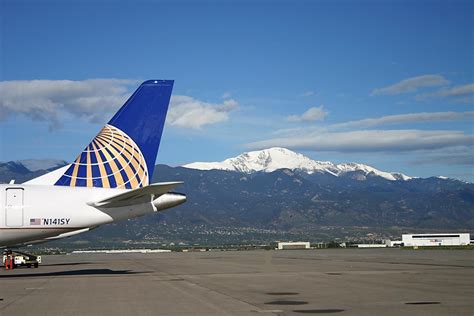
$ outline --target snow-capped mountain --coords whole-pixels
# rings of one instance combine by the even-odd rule
[[[389,181],[404,176],[393,173],[386,173],[362,164],[335,164],[328,162],[318,162],[287,150],[273,148],[266,151],[242,155],[224,163],[198,164],[192,168],[173,167],[156,164],[152,182],[184,181],[179,191],[187,194],[192,202],[183,204],[179,212],[164,212],[158,216],[136,220],[145,221],[140,225],[125,220],[118,226],[110,225],[110,236],[120,236],[126,240],[138,240],[143,234],[152,232],[158,234],[168,227],[191,227],[191,230],[183,230],[179,238],[187,238],[197,231],[194,227],[203,225],[212,229],[220,229],[224,227],[252,227],[269,229],[284,232],[303,231],[306,237],[307,232],[321,231],[319,225],[337,227],[391,227],[443,229],[474,229],[474,184],[442,177],[416,178],[406,181]],[[34,165],[18,161],[0,162],[0,183],[7,183],[14,179],[16,183],[22,183],[54,169],[58,162],[36,161]],[[49,170],[30,171],[24,164],[33,169],[45,167]],[[196,170],[199,169],[229,169],[234,171]],[[108,228],[98,228],[99,236]],[[243,240],[249,240],[249,235],[242,235]],[[223,235],[209,234],[219,239]],[[252,174],[241,173],[240,169]],[[348,230],[343,230],[345,237]],[[328,232],[323,230],[324,237]]]
[[[279,169],[288,169],[302,171],[309,174],[318,173],[323,173],[330,174],[337,177],[349,174],[354,178],[358,180],[364,180],[368,176],[377,176],[391,181],[400,180],[406,181],[413,178],[400,173],[385,172],[363,164],[355,163],[345,163],[337,164],[327,161],[315,161],[303,155],[284,148],[275,147],[272,148],[244,153],[236,157],[227,159],[221,162],[196,162],[184,165],[185,168],[203,170],[211,170],[215,169],[247,173],[262,172],[272,172]]]

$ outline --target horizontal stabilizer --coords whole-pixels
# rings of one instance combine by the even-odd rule
[[[184,182],[165,182],[163,183],[157,183],[149,185],[144,187],[131,190],[127,190],[126,192],[115,195],[99,201],[89,202],[88,204],[95,207],[111,208],[112,207],[120,207],[144,203],[151,202],[155,199],[162,195],[167,193],[174,188]]]
[[[85,228],[68,232],[60,234],[56,236],[45,238],[44,242],[45,241],[50,240],[55,240],[69,237],[85,232],[89,231],[93,228],[88,228],[90,227],[86,228]]]

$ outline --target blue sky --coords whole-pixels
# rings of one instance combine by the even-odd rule
[[[414,176],[444,175],[474,181],[474,112],[473,44],[474,4],[470,1],[120,1],[36,1],[0,0],[1,33],[0,72],[0,161],[35,158],[57,158],[72,161],[141,81],[148,79],[175,79],[173,98],[157,162],[175,165],[196,161],[217,161],[251,150],[282,145],[318,160],[366,163],[382,170],[402,172]]]

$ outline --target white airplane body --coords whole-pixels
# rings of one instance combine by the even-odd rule
[[[119,111],[77,158],[74,163],[22,184],[0,184],[0,247],[9,247],[69,237],[89,230],[101,225],[157,212],[184,203],[186,199],[185,195],[169,192],[182,182],[150,183],[171,93],[173,81],[150,80],[143,83]]]

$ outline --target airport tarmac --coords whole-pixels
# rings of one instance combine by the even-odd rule
[[[260,315],[318,315],[322,314],[353,315],[474,315],[474,251],[462,250],[347,249],[327,249],[323,250],[243,251],[188,253],[118,254],[83,254],[48,256],[43,257],[43,264],[37,269],[19,269],[11,271],[0,270],[0,315]]]

